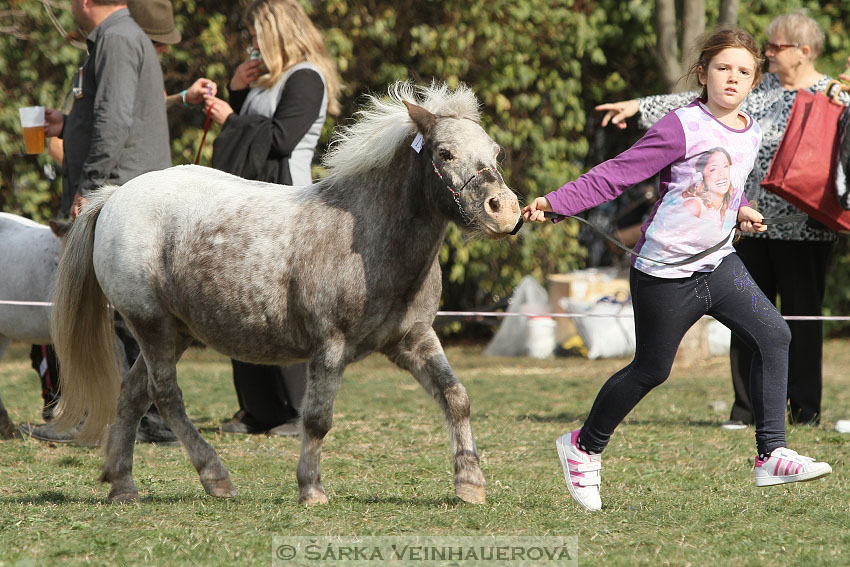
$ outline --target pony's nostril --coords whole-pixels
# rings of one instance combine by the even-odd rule
[[[495,213],[499,212],[501,206],[500,201],[497,197],[493,197],[489,199],[488,204],[491,211],[491,212]]]

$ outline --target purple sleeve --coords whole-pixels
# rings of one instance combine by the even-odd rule
[[[686,148],[685,136],[680,120],[674,113],[670,113],[653,125],[642,138],[630,148],[619,155],[598,165],[574,181],[567,183],[558,189],[545,195],[553,211],[563,215],[573,215],[615,198],[630,187],[648,179],[671,164],[685,156]]]

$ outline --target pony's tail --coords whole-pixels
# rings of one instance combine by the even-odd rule
[[[59,262],[50,323],[51,336],[60,366],[60,385],[61,395],[57,410],[56,427],[61,430],[71,429],[85,420],[77,436],[78,441],[91,443],[100,440],[106,427],[115,419],[121,382],[121,365],[117,355],[115,332],[111,309],[95,274],[93,260],[94,231],[101,210],[105,202],[118,187],[106,186],[93,193],[82,213],[75,218],[66,237],[62,254]]]

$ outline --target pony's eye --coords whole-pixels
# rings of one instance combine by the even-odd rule
[[[440,148],[439,153],[440,158],[444,161],[449,161],[454,159],[453,155],[449,150],[445,149],[441,149]]]

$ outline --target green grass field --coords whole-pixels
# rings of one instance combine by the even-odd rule
[[[298,504],[295,474],[299,443],[296,439],[218,434],[217,427],[237,409],[228,360],[211,351],[189,350],[178,370],[190,418],[221,455],[240,494],[233,500],[216,500],[206,495],[181,447],[136,446],[134,474],[143,498],[137,503],[106,505],[107,486],[97,482],[102,456],[98,449],[17,440],[0,442],[0,567],[39,565],[272,565],[272,537],[300,535],[423,535],[576,536],[581,565],[850,565],[850,436],[834,432],[834,421],[850,417],[850,351],[844,342],[832,341],[825,346],[824,416],[821,427],[789,427],[789,446],[831,463],[835,472],[824,480],[757,490],[752,477],[753,429],[729,432],[718,427],[727,416],[708,407],[714,400],[732,401],[727,359],[720,357],[690,368],[676,367],[669,381],[649,395],[617,431],[604,457],[602,512],[585,513],[569,498],[554,444],[556,437],[580,425],[601,383],[626,361],[538,360],[483,357],[479,347],[451,347],[446,353],[472,399],[472,422],[488,487],[486,505],[466,505],[454,499],[446,433],[437,408],[410,376],[376,355],[348,368],[336,404],[334,426],[325,441],[322,474],[330,504],[306,509]],[[18,422],[38,422],[41,402],[37,375],[29,368],[28,348],[17,344],[0,364],[0,393],[11,416]]]

